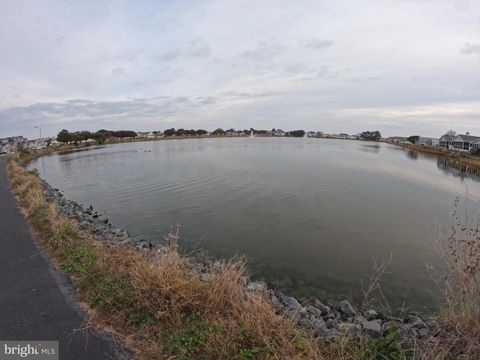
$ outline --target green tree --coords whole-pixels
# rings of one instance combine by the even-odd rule
[[[287,134],[287,136],[292,137],[304,137],[305,135],[305,131],[303,130],[292,130],[294,131],[289,131]]]
[[[174,129],[176,128],[169,128],[171,129],[166,129],[164,132],[164,136],[171,136],[175,135],[176,130]]]
[[[214,135],[224,135],[226,133],[223,129],[219,128],[218,128],[211,133]]]
[[[381,139],[381,135],[380,131],[365,131],[360,134],[360,138],[363,140],[375,141],[379,141]]]
[[[68,143],[72,141],[73,141],[73,137],[71,133],[68,130],[64,129],[60,131],[57,136],[57,141],[61,142],[62,143]]]
[[[409,136],[407,139],[407,141],[413,144],[419,143],[418,142],[420,137],[417,135],[413,135],[415,136]]]

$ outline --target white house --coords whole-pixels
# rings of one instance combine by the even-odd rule
[[[429,146],[438,146],[440,143],[439,139],[432,138],[426,137],[419,137],[417,144]]]
[[[457,150],[469,151],[470,149],[471,143],[480,138],[475,136],[471,136],[468,132],[464,135],[457,135],[453,138],[451,147],[452,147]]]
[[[27,139],[22,136],[18,136],[14,137],[4,138],[0,139],[0,154],[9,154],[13,153],[18,150],[18,148],[22,146],[25,147],[27,146]]]

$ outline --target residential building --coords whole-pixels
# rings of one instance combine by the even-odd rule
[[[137,132],[137,138],[147,138],[150,133],[151,132]]]
[[[387,138],[387,139],[388,142],[404,144],[408,142],[406,137],[394,136],[392,137]]]
[[[470,150],[470,144],[476,140],[480,139],[480,137],[475,136],[471,136],[468,132],[464,135],[456,135],[453,139],[451,147],[452,147],[457,150],[468,151]]]
[[[449,134],[444,134],[439,140],[440,145],[441,147],[450,148],[452,145],[453,147],[453,141],[456,136],[457,135]]]
[[[41,139],[37,139],[27,140],[26,145],[27,148],[30,149],[35,150],[44,149],[48,146],[47,141],[47,139],[43,138],[39,138]]]
[[[439,146],[440,143],[438,139],[426,137],[419,137],[417,144],[421,145],[430,146]]]
[[[27,139],[22,136],[18,136],[14,137],[4,138],[0,139],[0,154],[9,154],[13,153],[18,150],[18,148],[27,146]]]

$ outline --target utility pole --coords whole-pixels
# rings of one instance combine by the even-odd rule
[[[41,128],[37,126],[34,127],[38,129],[39,129],[40,137],[41,140],[42,136]]]

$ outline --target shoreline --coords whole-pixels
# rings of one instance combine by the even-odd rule
[[[417,313],[410,313],[399,318],[367,308],[358,310],[346,299],[336,302],[323,303],[316,299],[302,301],[284,294],[276,289],[269,288],[266,283],[252,281],[244,273],[238,283],[246,296],[260,299],[273,308],[275,318],[290,321],[307,334],[310,340],[322,344],[340,344],[345,341],[350,342],[366,342],[373,345],[375,341],[391,339],[395,344],[406,343],[428,346],[421,351],[428,351],[428,347],[432,342],[448,344],[450,340],[458,338],[458,331],[435,316],[427,316]],[[99,248],[115,249],[114,253],[118,251],[133,251],[148,262],[170,256],[172,249],[168,244],[164,246],[156,246],[145,240],[132,237],[124,229],[113,227],[108,219],[91,207],[86,208],[75,202],[65,198],[63,194],[35,175],[27,173],[24,167],[19,167],[29,179],[41,183],[42,195],[46,203],[57,209],[58,213],[84,237],[99,242]],[[209,286],[216,288],[223,285],[217,283],[220,269],[231,262],[223,260],[187,257],[190,266],[186,275],[201,286]],[[56,151],[28,153],[24,159],[16,159],[24,166],[33,159]],[[175,254],[177,251],[177,237],[175,241]],[[132,336],[130,332],[122,336]],[[456,347],[449,350],[456,352]],[[12,159],[12,168],[15,163]]]
[[[357,310],[348,299],[337,301],[312,299],[302,300],[296,297],[289,296],[282,292],[271,288],[264,281],[251,281],[248,277],[245,281],[245,285],[251,292],[259,292],[267,294],[273,304],[278,315],[282,314],[294,318],[302,327],[314,331],[316,336],[327,339],[338,338],[347,328],[349,333],[362,333],[375,337],[387,336],[389,328],[393,326],[401,326],[404,336],[414,336],[419,339],[428,337],[433,332],[439,329],[435,314],[424,315],[418,312],[412,312],[402,317],[398,317],[371,309]],[[60,191],[43,180],[46,201],[56,204],[61,214],[68,218],[79,230],[89,233],[107,243],[125,245],[147,254],[165,251],[165,246],[157,245],[143,238],[130,236],[127,230],[113,226],[106,215],[102,215],[100,210],[95,210],[92,206],[86,207],[72,200],[67,199]],[[217,260],[203,255],[199,258],[193,257],[197,263],[198,276],[203,281],[209,281],[213,275],[208,270],[214,268]]]
[[[480,157],[473,156],[467,152],[455,151],[448,149],[439,148],[435,148],[428,146],[419,145],[411,144],[401,144],[397,143],[385,142],[385,143],[400,147],[400,148],[419,152],[420,153],[428,154],[439,157],[445,159],[450,159],[460,164],[474,169],[480,172]]]

